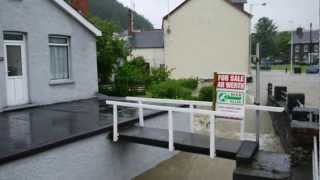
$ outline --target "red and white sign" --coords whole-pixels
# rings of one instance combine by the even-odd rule
[[[216,111],[223,112],[231,112],[237,114],[239,114],[239,120],[240,118],[241,120],[244,115],[244,108],[246,93],[246,76],[245,74],[237,73],[218,73],[217,76],[215,80],[216,86]]]
[[[246,86],[246,76],[242,74],[218,74],[218,78],[217,89],[240,90],[245,90]]]

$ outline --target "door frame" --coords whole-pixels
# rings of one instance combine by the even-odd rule
[[[26,104],[30,103],[29,92],[28,72],[27,59],[26,44],[25,39],[25,35],[23,35],[23,40],[5,40],[3,41],[4,49],[4,60],[5,68],[6,94],[6,105],[9,106],[14,106]],[[7,46],[9,45],[16,46],[20,46],[21,48],[22,74],[23,80],[24,78],[25,87],[26,89],[24,90],[26,95],[26,102],[21,104],[11,105],[9,105],[8,94],[8,89],[9,79],[17,79],[17,77],[9,77],[8,75],[8,71],[7,52]]]

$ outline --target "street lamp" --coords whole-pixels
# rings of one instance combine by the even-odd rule
[[[293,73],[293,50],[294,52],[293,44],[294,32],[295,31],[291,30],[291,48],[290,61],[290,65],[291,73]],[[292,26],[294,30],[294,28],[293,25],[294,27],[294,21],[290,20],[289,22]]]

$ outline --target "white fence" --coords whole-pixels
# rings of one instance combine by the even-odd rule
[[[319,158],[317,141],[317,137],[314,137],[313,142],[314,140],[314,148],[312,154],[313,172],[313,180],[319,180]]]
[[[128,97],[125,99],[132,101],[137,101],[137,103],[124,102],[116,101],[111,101],[107,100],[105,104],[113,105],[113,141],[117,143],[119,134],[118,131],[118,106],[131,107],[139,109],[139,126],[143,127],[144,125],[143,109],[148,109],[164,111],[168,111],[168,126],[169,140],[168,138],[169,146],[169,150],[174,151],[173,117],[171,113],[175,112],[190,113],[190,131],[193,132],[193,122],[194,114],[201,114],[208,115],[210,118],[210,157],[213,158],[215,157],[215,116],[226,116],[236,118],[244,118],[244,113],[239,114],[237,113],[233,113],[219,112],[210,110],[196,109],[195,106],[202,106],[211,107],[213,102],[191,101],[182,100],[162,99],[147,98],[133,97]],[[280,112],[284,111],[284,108],[263,106],[250,105],[246,105],[245,108],[247,109],[265,111]],[[188,108],[166,106],[160,104],[190,105]],[[143,104],[143,102],[156,103],[161,105]]]

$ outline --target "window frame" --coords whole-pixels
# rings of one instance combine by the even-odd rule
[[[67,49],[67,59],[68,77],[66,78],[58,79],[54,79],[51,71],[51,67],[50,68],[50,80],[49,84],[52,85],[64,84],[73,83],[72,77],[72,73],[71,69],[72,69],[71,59],[71,40],[70,36],[60,35],[49,35],[48,38],[49,56],[50,61],[51,63],[51,52],[50,48],[53,47],[66,47]],[[51,38],[66,39],[66,43],[51,43],[50,40]],[[50,66],[51,66],[51,64],[50,62]]]

